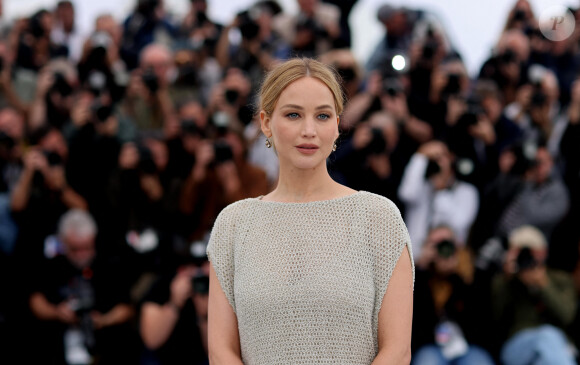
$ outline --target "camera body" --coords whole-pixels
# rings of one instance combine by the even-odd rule
[[[152,68],[147,68],[143,73],[141,77],[142,81],[147,88],[151,93],[156,93],[159,88],[159,81],[157,76]]]
[[[91,106],[91,110],[94,116],[95,116],[95,120],[99,122],[104,122],[112,115],[113,111],[113,109],[111,105],[109,105],[102,103],[97,97],[94,102],[93,102]]]
[[[379,154],[385,152],[387,145],[387,143],[383,135],[383,131],[379,128],[374,127],[371,128],[372,138],[369,143],[364,149],[365,153],[370,154]]]
[[[439,242],[438,242],[436,246],[437,253],[439,257],[444,258],[448,258],[452,256],[456,253],[456,247],[454,242],[450,240],[443,240]]]
[[[192,290],[193,293],[198,294],[207,295],[209,292],[209,276],[202,274],[197,274],[193,276],[191,280]]]
[[[518,254],[516,258],[516,271],[519,272],[526,270],[532,269],[536,267],[540,264],[535,258],[530,248],[528,247],[523,247]]]
[[[59,72],[55,72],[54,75],[54,81],[51,90],[56,92],[64,97],[71,95],[73,93],[73,89],[68,82],[65,77],[63,73]]]
[[[217,140],[219,141],[214,142],[214,150],[215,158],[214,160],[215,164],[219,164],[224,162],[233,160],[233,152],[230,146],[225,142],[221,141]]]

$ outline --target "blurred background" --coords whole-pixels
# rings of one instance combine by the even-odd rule
[[[214,222],[224,207],[237,201],[265,195],[277,186],[278,156],[268,147],[257,117],[258,93],[264,73],[291,56],[314,57],[338,71],[346,99],[336,149],[326,160],[332,178],[349,187],[378,194],[395,202],[408,227],[416,270],[412,348],[414,364],[494,364],[517,365],[578,363],[580,351],[580,52],[579,1],[515,0],[462,1],[296,0],[271,1],[163,0],[4,0],[0,2],[0,364],[207,364],[208,259],[206,249]],[[542,16],[555,5],[562,5],[556,36],[569,27],[572,33],[557,42],[546,36]]]
[[[449,30],[450,36],[459,51],[464,55],[466,64],[470,73],[475,73],[488,54],[504,25],[504,15],[511,7],[510,1],[500,0],[477,1],[473,2],[457,0],[410,0],[406,1],[395,0],[387,2],[392,5],[423,9],[437,15]],[[349,21],[353,29],[353,43],[352,48],[359,61],[364,62],[370,55],[371,50],[381,37],[383,29],[376,19],[376,10],[386,2],[379,0],[359,0],[353,8]],[[84,32],[90,31],[90,24],[95,15],[104,12],[112,12],[117,19],[121,19],[134,7],[135,0],[116,1],[112,0],[93,1],[73,0],[78,13],[79,25]],[[226,22],[235,14],[252,4],[252,0],[213,0],[209,7],[209,14],[219,22]],[[4,0],[4,19],[11,19],[28,14],[32,9],[54,5],[58,0]],[[576,6],[578,1],[570,0],[531,0],[530,3],[534,11],[539,14],[543,10],[555,5],[566,6]],[[187,0],[166,0],[166,10],[177,18],[187,10]],[[280,0],[279,3],[287,13],[296,13],[298,6],[294,0]]]

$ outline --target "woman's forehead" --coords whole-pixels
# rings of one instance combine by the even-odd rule
[[[278,100],[277,107],[281,107],[287,104],[290,104],[304,106],[311,106],[330,105],[334,108],[335,103],[333,95],[331,91],[325,83],[315,78],[309,77],[303,77],[291,83],[282,91]]]

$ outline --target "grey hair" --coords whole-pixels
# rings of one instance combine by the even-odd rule
[[[76,236],[85,237],[94,237],[97,233],[97,226],[93,217],[86,211],[79,209],[71,209],[61,216],[58,227],[58,233],[61,238],[68,234],[72,234]]]

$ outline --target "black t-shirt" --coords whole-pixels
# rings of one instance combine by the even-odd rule
[[[179,314],[179,318],[171,335],[165,344],[157,350],[152,353],[159,360],[160,364],[190,364],[194,365],[207,364],[207,355],[204,349],[199,328],[197,324],[197,320],[196,311],[192,300],[188,299]],[[146,295],[143,302],[150,302],[162,305],[166,304],[170,298],[170,286],[174,275],[167,275],[159,278],[152,286],[150,290]]]
[[[65,256],[58,256],[48,261],[32,274],[35,279],[32,285],[32,292],[41,292],[49,302],[56,305],[68,300],[75,308],[78,317],[89,321],[91,311],[97,311],[103,314],[109,311],[118,304],[130,304],[130,283],[120,263],[113,261],[96,259],[90,267],[83,270],[74,267]],[[112,364],[118,362],[126,364],[132,364],[137,356],[138,334],[132,323],[128,322],[117,325],[98,329],[90,330],[95,341],[92,350],[102,364]],[[49,321],[37,321],[38,332],[35,344],[42,349],[42,356],[48,364],[64,358],[64,335],[69,326],[59,322]]]

